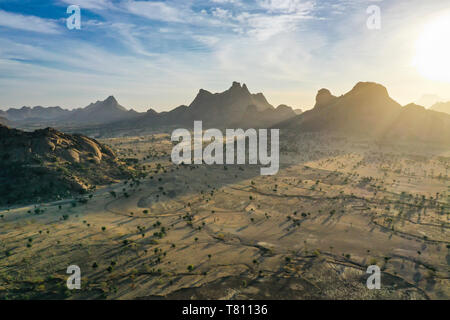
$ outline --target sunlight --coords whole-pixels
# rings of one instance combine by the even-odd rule
[[[450,82],[450,29],[450,13],[447,13],[436,18],[427,24],[417,40],[416,45],[416,54],[413,63],[422,76],[431,80]]]

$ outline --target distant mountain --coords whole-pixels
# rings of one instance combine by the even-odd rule
[[[9,109],[6,113],[6,118],[12,120],[19,125],[51,125],[60,128],[68,128],[73,129],[94,126],[100,129],[113,130],[119,127],[125,130],[129,128],[154,128],[177,125],[191,127],[195,120],[202,120],[207,127],[226,127],[232,125],[236,127],[266,127],[290,118],[296,115],[292,108],[285,105],[281,105],[275,108],[268,102],[262,93],[251,94],[245,84],[234,82],[229,89],[220,93],[212,93],[201,88],[189,106],[182,105],[170,111],[159,113],[152,109],[144,113],[139,113],[133,110],[128,110],[119,104],[115,98],[111,96],[104,100],[89,104],[87,107],[76,109],[71,111],[62,109],[58,107],[45,108],[41,107],[25,107],[18,109]]]
[[[19,109],[10,108],[5,112],[6,116],[9,120],[16,121],[29,121],[27,122],[40,121],[55,120],[60,119],[70,114],[70,111],[62,109],[59,106],[55,107],[44,107],[40,106],[32,107],[27,107],[25,106]]]
[[[433,94],[424,94],[422,97],[415,102],[416,105],[420,105],[425,107],[428,108],[437,103],[443,100],[442,98],[437,95]]]
[[[349,135],[361,135],[376,138],[390,139],[391,141],[400,140],[443,142],[450,141],[450,117],[415,105],[410,105],[403,107],[390,97],[385,87],[379,84],[368,82],[360,82],[349,92],[339,97],[332,95],[328,89],[320,89],[317,95],[315,107],[291,119],[284,121],[276,126],[287,130],[309,132],[319,131],[324,132],[339,132]]]
[[[448,102],[439,102],[435,104],[431,107],[430,106],[430,110],[447,113],[448,114],[450,114],[450,101]]]
[[[237,82],[233,82],[231,87],[226,91],[219,93],[212,93],[204,89],[200,89],[197,95],[189,106],[182,105],[168,112],[164,112],[158,113],[153,110],[149,110],[146,114],[133,121],[130,125],[134,127],[152,126],[177,125],[192,126],[195,120],[202,120],[205,126],[212,127],[253,127],[270,126],[276,123],[295,116],[294,111],[289,107],[284,105],[274,108],[266,99],[262,93],[252,94],[244,83],[242,86]]]
[[[99,101],[89,104],[87,107],[70,110],[63,109],[59,107],[43,107],[39,106],[33,107],[23,107],[19,109],[10,108],[4,113],[6,118],[19,124],[55,124],[58,126],[63,126],[69,124],[78,126],[82,126],[96,124],[105,124],[117,121],[130,119],[138,117],[139,113],[133,110],[128,110],[121,106],[113,96],[110,96],[103,101]]]
[[[389,121],[394,115],[400,111],[401,105],[390,98],[386,90],[383,86],[373,83],[367,83],[360,82],[351,91],[340,97],[333,96],[330,91],[326,89],[320,89],[316,97],[316,103],[313,109],[307,111],[281,124],[284,128],[297,129],[304,131],[337,131],[357,133],[367,133],[374,134],[378,131],[382,131],[389,123]]]
[[[65,134],[50,128],[28,132],[12,129],[0,124],[0,204],[24,203],[32,201],[41,201],[65,197],[73,193],[77,194],[82,193],[95,186],[109,183],[121,178],[130,176],[131,170],[118,160],[110,148],[90,138],[80,135]]]
[[[401,108],[401,112],[393,120],[382,136],[384,140],[432,142],[437,142],[446,144],[448,147],[450,144],[450,115],[428,110],[421,106],[414,104],[410,104]]]
[[[242,115],[240,119],[233,123],[228,124],[230,128],[268,128],[275,124],[291,118],[296,115],[292,108],[285,105],[281,105],[276,108],[268,108],[260,112],[254,105],[249,105],[245,111]]]
[[[125,107],[121,106],[113,96],[109,96],[108,98],[103,101],[98,101],[94,103],[89,104],[87,107],[73,110],[68,118],[64,120],[79,124],[104,124],[113,122],[121,120],[125,120],[135,118],[140,114],[133,110],[127,110]]]

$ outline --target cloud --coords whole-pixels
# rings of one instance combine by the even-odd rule
[[[122,7],[130,13],[150,19],[154,20],[170,22],[183,22],[183,16],[182,11],[180,8],[172,6],[165,2],[158,2],[136,1],[127,1],[122,3]]]
[[[114,5],[108,0],[59,0],[63,3],[68,4],[66,5],[71,5],[75,4],[80,6],[81,9],[99,10],[101,9],[110,8]]]
[[[219,42],[221,40],[217,37],[213,36],[197,35],[193,35],[192,37],[199,42],[207,46],[213,46]]]
[[[302,16],[283,14],[285,15],[277,15],[255,14],[243,13],[236,17],[237,20],[241,22],[240,26],[244,33],[259,40],[266,40],[276,35],[283,33],[290,33],[296,30],[300,21],[306,19],[307,17]]]
[[[60,33],[60,27],[55,20],[44,19],[39,17],[27,15],[23,15],[0,10],[0,26],[15,29],[34,32],[50,34],[56,34]]]
[[[218,18],[221,19],[227,19],[232,18],[232,14],[229,10],[220,8],[215,8],[211,10],[213,16]]]
[[[243,5],[241,1],[239,0],[211,0],[212,3],[224,5],[230,5],[241,6]]]
[[[176,23],[200,27],[216,27],[231,26],[224,21],[225,16],[231,17],[231,12],[222,8],[212,8],[210,14],[204,9],[198,11],[194,11],[191,6],[189,1],[170,1],[162,2],[125,0],[118,5],[124,12],[156,21],[172,23]]]
[[[257,2],[259,6],[265,9],[271,13],[276,13],[293,14],[291,13],[300,14],[309,14],[314,7],[314,3],[310,1],[298,0],[258,0]]]
[[[382,82],[395,92],[394,97],[401,96],[408,97],[409,92],[430,91],[443,95],[450,90],[448,85],[423,80],[408,64],[413,49],[411,45],[419,33],[424,15],[445,8],[445,2],[437,0],[413,0],[381,3],[382,9],[383,28],[376,32],[369,31],[366,26],[368,0],[342,0],[331,3],[327,0],[162,0],[143,1],[132,0],[53,0],[59,5],[56,10],[45,12],[55,20],[40,18],[38,11],[31,16],[17,8],[14,13],[0,10],[0,26],[17,29],[0,33],[0,95],[2,104],[44,104],[77,103],[81,106],[114,92],[124,105],[144,108],[151,105],[159,110],[189,102],[199,87],[220,91],[234,80],[245,82],[252,88],[264,91],[271,102],[301,105],[310,97],[313,104],[316,89],[326,85],[335,93],[344,92],[360,79]],[[80,4],[82,12],[82,31],[66,32],[63,4]],[[90,9],[96,15],[88,15]]]

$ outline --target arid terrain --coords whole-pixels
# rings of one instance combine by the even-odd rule
[[[191,0],[80,0],[34,1],[0,0],[0,302],[13,299],[12,310],[18,311],[16,300],[156,300],[142,304],[146,311],[161,313],[168,319],[225,318],[289,319],[281,313],[303,316],[308,305],[318,311],[353,313],[343,302],[324,309],[313,300],[369,300],[371,305],[359,316],[375,311],[371,300],[450,300],[450,41],[450,1],[436,0]],[[416,311],[408,305],[396,309],[403,311]]]
[[[104,139],[99,141],[111,147],[120,159],[136,159],[134,165],[141,177],[109,184],[74,198],[39,204],[2,207],[0,213],[0,299],[314,299],[450,299],[450,225],[450,150],[427,145],[407,146],[381,144],[355,139],[350,140],[321,134],[305,133],[281,140],[280,171],[275,176],[261,176],[258,165],[174,165],[170,160],[172,145],[168,134]],[[381,290],[369,290],[366,286],[366,267],[375,264],[382,269]],[[66,270],[71,264],[81,267],[82,290],[68,290]]]

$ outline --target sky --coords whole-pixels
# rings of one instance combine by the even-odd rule
[[[262,92],[272,105],[286,104],[295,108],[308,109],[314,105],[316,92],[322,88],[327,88],[337,96],[349,91],[359,81],[374,81],[386,86],[391,96],[400,103],[405,104],[418,100],[423,94],[433,94],[450,101],[450,45],[446,45],[450,38],[450,0],[334,0],[180,0],[158,1],[110,0],[0,0],[0,109],[35,105],[77,108],[113,95],[124,107],[142,111],[152,108],[158,111],[165,111],[192,101],[200,88],[213,92],[221,92],[229,88],[234,80],[246,84],[251,92]],[[67,9],[71,4],[80,6],[81,29],[67,28]],[[373,5],[379,8],[379,16],[374,17]]]

